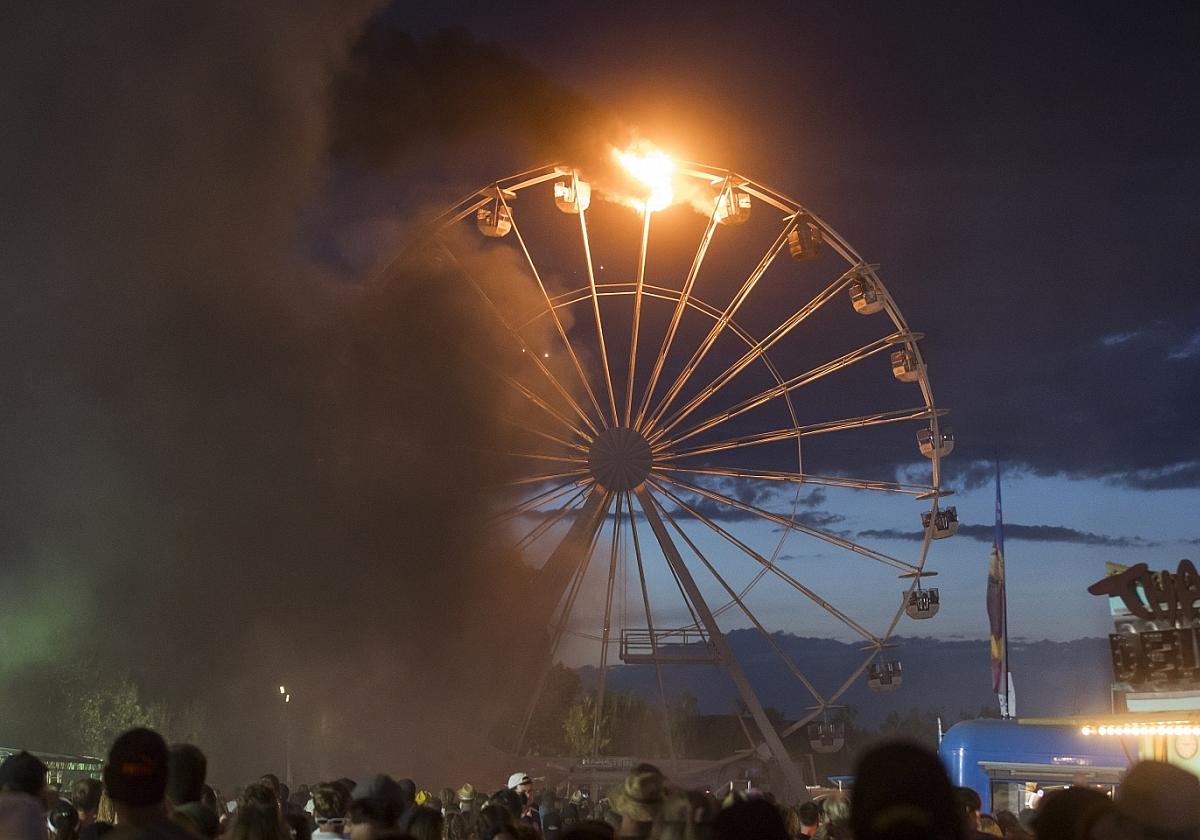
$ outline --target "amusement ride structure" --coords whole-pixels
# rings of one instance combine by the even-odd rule
[[[846,690],[864,675],[873,690],[890,691],[902,682],[901,664],[886,652],[901,620],[930,618],[939,610],[939,590],[923,586],[932,543],[958,529],[955,508],[942,505],[941,459],[953,449],[953,433],[943,425],[918,340],[873,265],[809,208],[736,172],[651,155],[616,155],[635,187],[606,187],[570,166],[553,165],[498,180],[461,199],[437,219],[440,242],[510,335],[522,374],[504,377],[530,409],[515,424],[514,471],[498,518],[527,562],[540,568],[534,598],[548,620],[546,644],[530,656],[539,692],[552,662],[569,650],[599,665],[595,710],[603,710],[607,676],[613,661],[654,667],[664,718],[674,665],[722,667],[756,726],[758,755],[777,764],[789,787],[803,784],[782,740],[804,727],[815,752],[839,749],[843,735],[830,713]],[[772,723],[725,633],[735,628],[758,631],[762,645],[793,678],[805,712],[780,731]],[[789,655],[774,629],[857,642],[862,652],[826,685],[803,656]],[[503,281],[480,275],[480,253],[507,267]],[[519,751],[538,696],[534,692],[516,738]],[[600,715],[597,711],[593,752],[598,749]]]

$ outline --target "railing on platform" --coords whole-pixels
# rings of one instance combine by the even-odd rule
[[[627,664],[719,664],[720,660],[710,640],[702,630],[692,628],[679,630],[622,629],[620,644],[620,659]]]

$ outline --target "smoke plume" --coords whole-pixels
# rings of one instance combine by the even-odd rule
[[[129,673],[150,699],[205,709],[197,729],[217,780],[231,785],[282,766],[284,728],[291,726],[298,779],[386,771],[446,784],[483,765],[484,690],[523,631],[522,577],[483,527],[493,490],[503,479],[503,430],[490,416],[520,409],[480,362],[503,368],[509,338],[448,267],[413,250],[383,278],[368,284],[366,269],[393,255],[406,216],[370,211],[372,199],[413,211],[475,176],[443,155],[504,128],[539,150],[579,147],[586,105],[515,58],[458,32],[414,42],[365,2],[146,4],[37,4],[9,11],[0,58],[1,148],[0,276],[4,277],[1,458],[8,488],[0,504],[6,585],[0,599],[3,741],[46,751],[77,750],[42,704],[57,665],[72,663]],[[277,691],[281,683],[293,694],[287,722]],[[368,213],[347,212],[361,187]]]

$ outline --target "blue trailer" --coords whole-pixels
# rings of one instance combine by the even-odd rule
[[[1022,723],[1014,720],[979,719],[957,723],[947,731],[939,747],[939,755],[954,785],[969,787],[979,792],[984,812],[1011,811],[1016,813],[1030,806],[1047,790],[1072,785],[1089,785],[1111,793],[1132,762],[1118,738],[1085,737],[1076,726]]]

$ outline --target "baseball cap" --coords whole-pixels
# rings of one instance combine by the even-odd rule
[[[530,783],[531,779],[527,773],[523,772],[515,772],[509,776],[507,787],[512,789],[521,784]]]
[[[163,800],[166,787],[168,771],[168,751],[164,740],[159,734],[149,729],[138,727],[130,730],[118,737],[111,748],[103,771],[104,783],[109,795],[113,800],[134,806],[152,805]]]

